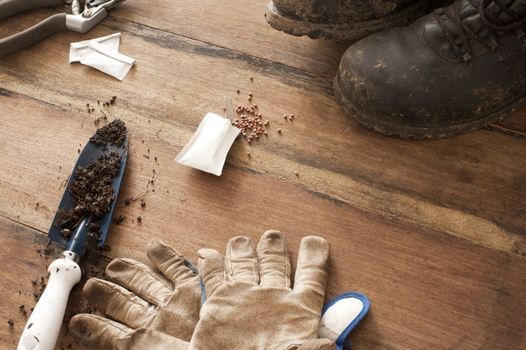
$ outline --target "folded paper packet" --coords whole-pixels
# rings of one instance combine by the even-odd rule
[[[122,81],[134,64],[136,60],[118,52],[120,41],[120,33],[116,33],[108,36],[70,44],[70,63],[77,62],[95,68]]]
[[[102,45],[98,43],[90,43],[89,47],[92,51],[81,59],[80,63],[97,69],[122,81],[134,64],[135,60],[116,51],[109,51]]]
[[[218,115],[214,113],[208,113],[201,122],[197,130],[188,143],[176,157],[176,162],[181,164],[219,176],[222,174],[222,171],[228,152],[236,138],[240,134],[240,129],[232,126],[231,121],[227,118]]]
[[[106,51],[111,52],[117,52],[119,48],[120,42],[121,33],[117,33],[103,37],[72,43],[70,44],[69,63],[81,62],[82,58],[89,54],[91,51],[90,44],[97,43],[103,46]]]

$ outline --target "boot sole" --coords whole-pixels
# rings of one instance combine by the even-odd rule
[[[507,116],[526,104],[526,96],[523,97],[500,110],[473,121],[464,123],[436,126],[430,128],[424,127],[416,127],[387,122],[383,119],[376,118],[372,115],[360,110],[349,101],[341,90],[339,82],[339,74],[337,74],[333,82],[333,86],[336,98],[348,116],[353,118],[366,127],[388,136],[395,136],[406,139],[415,139],[419,140],[426,139],[440,139],[476,130],[486,126],[491,123],[503,120]]]
[[[380,19],[356,23],[333,24],[329,24],[310,22],[304,19],[285,14],[278,9],[271,0],[268,4],[265,15],[267,21],[273,28],[295,36],[302,36],[306,35],[312,39],[316,39],[320,38],[324,39],[341,41],[346,40],[356,41],[373,33],[397,26],[403,26],[408,24],[427,13],[431,7],[428,1],[422,0],[400,11]]]

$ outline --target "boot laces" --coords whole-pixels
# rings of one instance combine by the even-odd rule
[[[496,39],[484,40],[468,26],[464,22],[461,16],[461,11],[462,1],[457,1],[452,5],[453,11],[451,15],[441,8],[435,10],[434,16],[451,45],[462,57],[466,63],[472,60],[472,48],[470,43],[470,39],[478,42],[492,51],[499,47]],[[507,5],[501,0],[480,0],[478,7],[468,0],[472,6],[478,10],[481,19],[485,26],[491,33],[491,38],[497,37],[497,32],[515,31],[526,46],[526,35],[524,31],[526,27],[526,16],[522,16],[516,13],[510,8],[513,2]],[[513,21],[509,24],[503,23],[497,18],[503,12],[507,14]],[[454,23],[458,29],[457,34],[447,25],[444,16]],[[493,14],[486,9],[492,2],[500,9]],[[456,38],[460,38],[461,46]]]

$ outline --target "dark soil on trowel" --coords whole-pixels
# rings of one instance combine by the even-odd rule
[[[120,147],[124,144],[126,137],[127,132],[125,124],[122,120],[116,119],[107,125],[98,129],[96,133],[91,137],[90,142],[104,149],[106,148],[108,144],[112,144]]]
[[[114,197],[115,192],[112,183],[113,178],[119,174],[121,158],[116,152],[112,152],[101,156],[95,161],[86,167],[78,167],[75,172],[75,180],[71,183],[70,192],[76,203],[76,207],[67,211],[62,210],[59,223],[63,235],[67,240],[80,223],[85,216],[91,216],[91,222],[89,227],[88,248],[95,248],[100,234],[100,220],[109,210]],[[122,120],[117,119],[105,126],[98,129],[89,141],[104,149],[111,144],[121,147],[124,143],[126,138],[126,126]]]

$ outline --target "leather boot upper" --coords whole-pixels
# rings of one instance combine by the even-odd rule
[[[351,46],[343,56],[337,78],[342,94],[355,110],[368,117],[395,124],[429,128],[467,123],[488,116],[526,98],[526,0],[458,0],[453,4],[423,17],[407,27],[393,29],[367,37]]]

